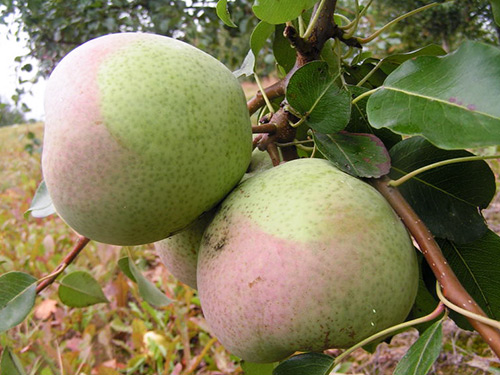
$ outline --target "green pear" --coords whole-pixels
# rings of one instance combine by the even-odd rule
[[[162,262],[170,273],[180,281],[185,284],[197,290],[197,281],[196,277],[198,252],[204,231],[211,221],[214,215],[214,210],[211,210],[197,219],[187,228],[183,231],[161,241],[155,242],[154,247]],[[255,149],[252,154],[251,162],[241,182],[263,171],[272,167],[272,163],[268,153]]]
[[[320,159],[298,159],[265,171],[237,186],[221,204],[213,220],[204,233],[198,257],[197,282],[203,313],[213,332],[230,352],[250,362],[272,362],[282,360],[297,351],[319,351],[329,348],[346,348],[379,331],[403,321],[414,303],[418,282],[418,266],[415,251],[406,229],[385,199],[370,185],[338,170],[328,161]]]
[[[176,234],[161,241],[155,242],[154,247],[160,259],[170,273],[180,281],[194,289],[197,289],[197,280],[196,276],[197,270],[197,259],[201,240],[204,232],[214,215],[214,211],[210,211],[198,218],[187,228],[181,232]]]
[[[104,36],[85,43],[68,54],[55,69],[47,84],[45,103],[46,118],[42,162],[44,179],[58,214],[77,232],[96,241],[119,245],[134,245],[158,241],[184,229],[199,216],[213,207],[240,181],[250,161],[252,146],[251,126],[244,94],[238,81],[224,65],[206,53],[181,41],[158,35],[142,33],[121,33]]]

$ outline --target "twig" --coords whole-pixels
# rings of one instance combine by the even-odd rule
[[[316,26],[316,22],[317,22],[323,8],[325,6],[326,0],[321,0],[317,9],[310,21],[310,22],[304,34],[301,33],[301,37],[304,39],[308,39],[311,34]]]
[[[276,132],[277,131],[277,127],[276,124],[272,123],[268,123],[270,124],[264,124],[252,126],[252,133],[256,134],[257,133],[267,133],[272,134]]]
[[[61,272],[62,273],[67,266],[72,263],[72,262],[85,247],[90,240],[91,239],[81,236],[80,236],[71,252],[67,254],[65,258],[62,261],[51,274],[41,279],[41,282],[37,285],[36,289],[36,293],[38,294],[54,282]]]
[[[423,11],[433,7],[439,5],[439,3],[435,2],[421,7],[411,11],[396,18],[385,25],[380,29],[375,32],[371,35],[365,38],[357,38],[361,44],[365,44],[370,42],[380,35],[382,33],[397,23],[406,18]]]
[[[376,340],[410,327],[427,322],[429,322],[435,319],[441,315],[445,310],[444,304],[441,301],[434,310],[430,314],[408,321],[399,324],[380,331],[349,348],[337,357],[336,357],[334,362],[332,366],[336,365],[358,348],[362,347]]]
[[[280,80],[269,86],[264,89],[264,91],[268,99],[271,100],[285,95],[285,84],[283,80]],[[256,95],[247,102],[247,105],[250,115],[254,113],[260,108],[265,105],[265,100],[264,96],[260,90],[259,90]]]
[[[275,112],[273,107],[269,99],[266,94],[265,90],[263,88],[259,78],[257,74],[255,72],[254,74],[254,78],[261,94],[266,104],[268,109],[271,114]]]
[[[355,104],[362,99],[368,96],[369,96],[374,93],[383,88],[383,86],[381,86],[376,88],[365,92],[359,95],[355,98],[352,100],[351,104]]]
[[[425,166],[412,171],[408,173],[402,177],[396,180],[391,180],[389,183],[390,186],[396,187],[400,185],[419,174],[426,171],[439,167],[451,164],[464,162],[477,161],[489,159],[496,159],[500,158],[500,155],[492,155],[488,156],[471,156],[455,158],[440,161],[435,163],[429,164]]]
[[[484,312],[473,299],[460,282],[446,260],[433,236],[412,208],[398,190],[388,185],[389,179],[386,177],[378,179],[372,179],[370,182],[387,200],[402,220],[419,246],[427,262],[432,270],[443,290],[443,294],[453,303],[473,313],[487,317]],[[467,316],[468,320],[473,327],[483,338],[488,344],[496,355],[500,358],[500,331],[490,326],[477,321]]]
[[[467,310],[463,309],[446,299],[442,293],[441,288],[438,281],[436,284],[436,293],[440,301],[450,309],[458,313],[467,317],[471,318],[498,329],[500,329],[500,322],[471,312]]]

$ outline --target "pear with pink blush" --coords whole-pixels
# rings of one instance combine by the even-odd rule
[[[133,245],[156,242],[182,230],[224,198],[240,180],[249,165],[252,149],[251,125],[244,94],[238,81],[224,65],[208,54],[188,44],[168,37],[143,33],[121,33],[99,37],[80,46],[68,54],[56,67],[47,84],[45,103],[46,118],[42,162],[43,175],[51,198],[60,217],[77,232],[93,240],[116,245]]]
[[[418,265],[414,247],[406,229],[385,199],[370,185],[337,169],[328,161],[321,159],[298,159],[263,172],[237,186],[221,204],[202,238],[197,267],[197,285],[204,315],[213,332],[230,352],[250,362],[269,362],[280,361],[297,351],[320,351],[330,348],[346,348],[379,331],[404,321],[415,300],[418,283]]]

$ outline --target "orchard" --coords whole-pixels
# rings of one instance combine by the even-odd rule
[[[117,265],[150,309],[151,318],[179,301],[168,298],[162,287],[145,277],[135,262],[134,246],[149,244],[168,271],[190,290],[211,338],[203,351],[185,367],[163,367],[163,360],[176,354],[167,343],[168,332],[151,331],[143,337],[153,351],[120,373],[135,374],[154,356],[158,373],[195,374],[215,340],[221,343],[236,365],[234,373],[253,375],[323,375],[339,373],[343,362],[358,348],[370,351],[403,331],[416,327],[420,335],[395,368],[393,374],[428,374],[442,349],[443,323],[450,318],[461,329],[476,331],[492,355],[500,356],[500,237],[489,226],[482,213],[494,199],[497,188],[491,163],[500,157],[500,51],[498,46],[473,39],[423,45],[400,53],[385,47],[395,26],[433,11],[451,9],[450,1],[422,4],[371,31],[373,1],[341,3],[334,0],[254,1],[249,49],[234,72],[208,53],[176,38],[128,29],[91,38],[64,56],[51,72],[45,95],[45,114],[41,168],[43,176],[25,220],[56,215],[79,236],[64,249],[60,265],[40,278],[15,268],[0,275],[0,334],[23,328],[45,289],[57,285],[60,303],[75,309],[110,302],[90,270],[69,270],[91,242],[121,246],[128,252]],[[14,347],[3,345],[0,366],[1,375],[26,374]],[[225,29],[237,28],[230,1],[220,0],[213,6]],[[485,5],[497,24],[486,26],[500,31],[500,2],[492,0]],[[262,50],[271,64],[274,83],[264,86]],[[260,90],[246,100],[241,82],[253,78]]]

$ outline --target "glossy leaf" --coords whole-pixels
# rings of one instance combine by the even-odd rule
[[[342,72],[343,67],[341,65],[341,61],[338,56],[335,50],[336,43],[334,39],[328,39],[325,43],[320,55],[321,59],[327,63],[329,67],[331,74],[340,75]]]
[[[352,105],[350,121],[345,130],[352,133],[366,133],[373,134],[383,142],[387,149],[389,149],[397,143],[401,141],[402,137],[386,128],[376,129],[369,124],[366,112],[366,105],[368,98],[363,98]],[[354,98],[369,90],[363,87],[350,86],[348,88],[353,98]]]
[[[334,358],[325,354],[310,352],[312,353],[307,353],[296,355],[280,363],[273,371],[273,375],[328,375],[334,362]]]
[[[386,75],[388,75],[394,71],[398,67],[403,63],[408,60],[413,59],[419,56],[441,56],[446,55],[446,51],[440,46],[433,44],[431,44],[413,51],[408,52],[404,53],[398,53],[388,56],[384,58],[380,62],[380,70]],[[368,59],[367,62],[379,63],[379,59]]]
[[[237,27],[232,20],[230,16],[229,12],[227,8],[227,0],[219,0],[217,3],[216,7],[216,11],[217,15],[224,23],[226,25],[233,28]]]
[[[346,76],[345,74],[345,79],[347,83],[352,85],[356,85],[362,80],[368,77],[363,86],[371,89],[377,87],[382,86],[384,82],[388,75],[380,68],[374,70],[376,63],[380,60],[374,59],[367,59],[361,64],[348,67],[345,68]]]
[[[357,134],[344,132],[340,132],[335,134],[325,134],[314,132],[314,140],[318,149],[323,155],[340,169],[347,173],[357,177],[379,177],[390,172],[390,157],[383,143],[377,137],[372,134]]]
[[[351,112],[350,97],[348,92],[336,86],[335,81],[336,77],[332,76],[329,72],[328,63],[320,61],[313,61],[298,69],[291,77],[287,87],[286,96],[289,104],[296,111],[306,118],[307,125],[317,131],[324,133],[335,133],[345,128],[349,121]]]
[[[428,315],[433,311],[434,311],[438,304],[438,300],[432,295],[427,287],[426,280],[422,271],[429,265],[425,261],[422,254],[416,250],[418,260],[420,264],[419,281],[417,295],[413,306],[406,320],[411,320]],[[413,326],[422,334],[433,322],[426,322]],[[435,279],[434,276],[430,284],[433,289],[435,289]],[[432,271],[429,271],[432,275],[433,277]]]
[[[22,366],[20,361],[14,353],[10,351],[9,347],[5,347],[2,354],[0,361],[0,374],[11,375],[26,375],[26,373]]]
[[[476,42],[467,41],[457,51],[444,57],[423,56],[405,62],[386,78],[383,86],[369,98],[367,107],[368,119],[375,128],[387,127],[401,135],[421,135],[440,148],[455,149],[486,146],[500,144],[500,107],[497,100],[500,95],[500,49]]]
[[[252,8],[255,15],[260,19],[271,24],[281,24],[295,19],[304,12],[316,4],[317,0],[295,0],[291,1],[269,0],[256,0]]]
[[[441,46],[434,44],[429,45],[425,46],[416,50],[404,53],[399,53],[393,54],[388,56],[383,59],[384,62],[391,62],[401,64],[406,61],[421,56],[442,56],[446,54],[446,52]]]
[[[70,307],[84,307],[100,303],[108,302],[98,282],[88,273],[84,271],[76,271],[66,275],[61,279],[58,294],[61,302]]]
[[[122,262],[122,266],[119,267],[123,270],[128,267],[124,264],[126,258],[128,262],[128,266],[129,272],[132,276],[132,277],[129,276],[127,270],[123,272],[138,284],[139,293],[144,300],[150,304],[157,307],[162,307],[166,306],[171,303],[171,300],[160,290],[152,283],[143,276],[134,263],[128,256],[119,260]]]
[[[495,177],[487,163],[483,161],[475,161],[447,165],[429,170],[420,174],[399,186],[398,189],[435,236],[448,239],[462,243],[473,241],[486,233],[487,227],[479,210],[487,207],[495,194]],[[439,161],[473,155],[465,150],[442,150],[434,146],[421,137],[413,137],[400,142],[390,150],[392,162],[391,178],[396,179],[416,169]]]
[[[254,363],[250,362],[242,361],[241,366],[245,375],[271,375],[273,374],[273,370],[276,366],[278,364],[274,363]]]
[[[410,348],[408,351],[398,364],[394,372],[394,375],[427,375],[431,367],[438,357],[442,347],[442,320],[439,320],[429,327]]]
[[[438,242],[450,266],[454,271],[460,281],[475,300],[492,319],[500,320],[500,237],[492,231],[488,231],[482,238],[467,244],[458,244],[448,241],[439,239]]]
[[[500,0],[490,0],[491,7],[495,22],[499,27],[500,25]]]
[[[37,279],[30,275],[22,272],[12,271],[0,276],[0,332],[4,332],[22,322],[34,306],[36,294],[36,283]]]
[[[262,20],[254,29],[251,35],[250,42],[250,46],[254,56],[258,56],[258,54],[274,31],[275,26],[267,23]]]
[[[49,194],[46,185],[43,180],[38,187],[31,203],[30,208],[26,211],[25,216],[29,213],[36,218],[41,218],[46,217],[52,214],[56,213],[56,211]]]
[[[275,30],[273,44],[273,51],[276,61],[286,72],[290,71],[293,67],[295,63],[296,57],[296,50],[291,46],[290,42],[283,34],[284,29],[285,25],[276,25]]]
[[[137,283],[137,281],[132,273],[130,269],[129,262],[129,257],[127,256],[120,258],[118,262],[118,265],[122,272],[131,280],[135,283]]]
[[[252,50],[250,49],[245,58],[240,68],[234,71],[233,70],[233,75],[238,78],[244,75],[244,76],[248,76],[253,75],[254,71],[255,63],[255,55],[254,55]]]

